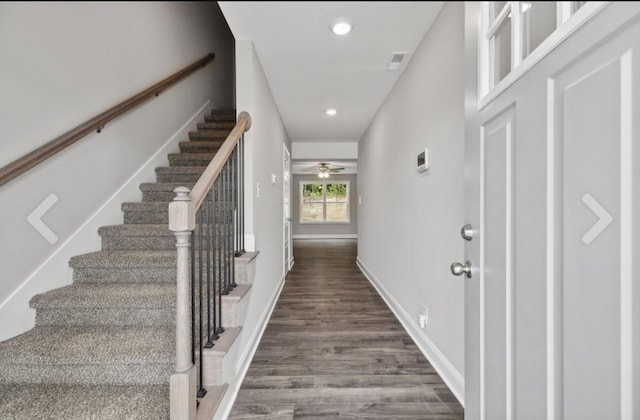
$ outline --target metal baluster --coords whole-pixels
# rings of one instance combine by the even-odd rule
[[[236,230],[237,231],[236,220],[237,216],[237,169],[235,164],[236,160],[236,153],[237,149],[233,149],[230,167],[231,178],[232,176],[231,184],[232,188],[231,193],[231,200],[232,202],[229,208],[230,218],[230,281],[231,279],[230,287],[234,288],[238,286],[235,281],[235,256],[239,255],[237,252],[237,241],[234,240],[237,238]]]
[[[199,306],[199,333],[198,337],[199,345],[199,355],[198,378],[198,387],[197,394],[198,398],[202,398],[207,392],[203,386],[203,276],[203,216],[203,207],[197,213],[197,217],[198,233],[199,237],[198,241],[199,245],[198,254],[199,294],[198,298]]]
[[[218,271],[218,290],[216,295],[218,300],[218,322],[216,332],[216,334],[221,334],[225,331],[222,326],[222,296],[224,292],[222,272],[222,231],[223,221],[220,206],[222,202],[222,194],[221,187],[222,181],[220,177],[215,182],[217,202],[216,214],[217,224],[216,228],[217,228],[216,248]]]
[[[227,199],[225,203],[226,224],[225,249],[225,259],[226,263],[225,267],[227,283],[227,290],[230,292],[233,288],[231,282],[230,259],[230,255],[233,251],[231,248],[231,244],[232,236],[231,232],[232,222],[230,214],[232,204],[231,191],[228,189],[232,182],[231,178],[230,173],[231,166],[229,160],[225,166],[225,175],[227,179]]]
[[[245,248],[245,236],[244,238],[245,228],[244,221],[245,216],[244,199],[245,201],[244,190],[245,186],[244,185],[245,180],[244,177],[244,173],[245,169],[244,164],[244,133],[240,139],[239,143],[240,147],[240,180],[239,184],[241,193],[240,194],[240,215],[241,247],[240,249],[242,254],[246,253]]]
[[[206,330],[207,336],[207,341],[204,347],[209,348],[213,347],[211,332],[211,272],[212,268],[211,261],[211,254],[212,250],[210,230],[212,214],[211,201],[208,196],[212,196],[212,192],[210,190],[203,204],[206,214],[206,227],[205,232],[206,238],[206,267],[207,301],[207,326]]]
[[[213,261],[211,268],[211,277],[213,294],[212,295],[212,305],[213,303],[212,320],[213,326],[210,330],[210,340],[217,340],[219,337],[216,323],[217,319],[216,286],[216,265],[218,264],[216,261],[216,248],[215,235],[216,229],[215,225],[216,221],[215,204],[216,203],[214,186],[212,186],[210,193],[211,222],[209,229],[209,237],[212,244],[211,252]]]

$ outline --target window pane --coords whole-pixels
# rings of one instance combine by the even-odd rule
[[[511,17],[506,17],[498,28],[495,34],[491,39],[491,52],[493,68],[492,70],[491,87],[495,86],[498,83],[511,71]]]
[[[304,202],[302,208],[302,222],[323,222],[323,202],[317,203],[310,203]]]
[[[329,202],[325,205],[327,206],[327,221],[340,222],[346,222],[349,220],[348,215],[348,203]]]
[[[303,184],[303,192],[302,196],[303,202],[323,202],[323,184]]]
[[[556,16],[557,10],[555,2],[521,2],[522,18],[523,52],[523,58],[527,56],[547,38],[556,28]]]
[[[347,184],[342,183],[338,184],[327,184],[326,189],[326,198],[327,202],[347,202]]]
[[[490,12],[490,22],[493,23],[504,7],[507,3],[506,1],[493,1],[492,3],[491,1]]]

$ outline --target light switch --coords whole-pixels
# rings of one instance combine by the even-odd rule
[[[256,198],[260,198],[261,187],[259,181],[256,185]]]
[[[272,173],[271,176],[271,183],[274,184],[275,184],[277,179],[277,175]]]

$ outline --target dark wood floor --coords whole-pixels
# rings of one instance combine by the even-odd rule
[[[427,361],[381,298],[355,265],[356,243],[351,240],[319,241],[299,240],[294,242],[295,266],[286,279],[284,288],[242,385],[229,419],[261,418],[266,419],[406,419],[463,420],[463,409],[446,385]]]

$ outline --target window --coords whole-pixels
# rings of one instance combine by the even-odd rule
[[[581,16],[578,20],[572,19],[570,26],[574,30],[601,7],[600,2],[568,2],[492,1],[483,3],[482,48],[482,60],[480,74],[480,98],[493,97],[514,81],[545,54],[566,37],[569,31],[559,36],[557,29],[569,21],[572,16],[580,10]],[[539,48],[549,37],[544,47]],[[590,9],[585,11],[579,9]]]
[[[300,223],[349,223],[349,181],[324,181],[320,183],[316,182],[308,182],[302,181],[300,184]]]

